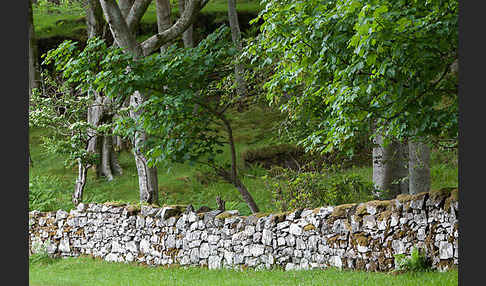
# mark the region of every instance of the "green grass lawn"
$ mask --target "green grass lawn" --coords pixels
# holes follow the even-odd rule
[[[387,273],[379,273],[355,271],[343,271],[335,269],[298,271],[287,271],[278,270],[264,271],[246,270],[242,271],[228,270],[209,270],[204,268],[150,267],[133,264],[113,263],[87,257],[71,258],[57,259],[47,264],[29,263],[29,286],[73,286],[77,285],[88,286],[92,285],[101,286],[128,286],[134,285],[138,286],[161,285],[229,285],[233,286],[242,285],[321,285],[332,286],[363,285],[367,286],[374,285],[385,285],[389,286],[398,285],[423,286],[430,285],[445,286],[458,284],[458,270],[443,272],[427,272],[407,273],[394,276]]]

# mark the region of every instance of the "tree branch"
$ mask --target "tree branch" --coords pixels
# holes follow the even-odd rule
[[[202,9],[210,0],[190,0],[187,4],[184,11],[179,19],[168,29],[149,38],[140,44],[143,51],[144,56],[148,55],[154,52],[159,49],[162,45],[175,39],[187,29],[194,21],[196,17],[198,11]]]

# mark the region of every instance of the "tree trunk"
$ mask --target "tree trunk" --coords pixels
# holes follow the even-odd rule
[[[158,203],[158,190],[157,169],[149,167],[147,163],[147,160],[140,149],[141,149],[146,141],[147,136],[145,132],[141,131],[137,131],[135,134],[134,143],[134,151],[133,151],[137,168],[139,182],[140,200],[141,202],[150,203]],[[131,97],[130,102],[132,108],[129,115],[136,120],[138,119],[142,111],[141,110],[137,110],[140,104],[144,102],[144,98],[140,92],[136,91]]]
[[[133,5],[135,0],[119,0],[119,4],[120,10],[122,14],[122,16],[126,19],[127,19],[130,11]]]
[[[381,191],[386,191],[387,195],[391,198],[395,197],[399,194],[403,193],[407,193],[407,183],[406,178],[408,173],[405,162],[407,162],[406,151],[403,143],[396,142],[392,142],[386,146],[384,145],[383,134],[377,134],[374,140],[373,155],[373,181],[375,188]]]
[[[228,0],[228,17],[232,36],[232,40],[237,50],[241,52],[242,50],[241,32],[240,30],[236,8],[236,0]],[[247,85],[246,81],[244,77],[244,67],[239,63],[235,65],[235,78],[237,86],[237,93],[240,98],[246,97],[248,93],[247,89]]]
[[[169,29],[172,24],[171,21],[171,10],[170,1],[168,0],[156,0],[156,9],[157,21],[158,33],[161,33],[166,30]],[[167,49],[170,43],[168,43],[160,47],[161,53],[164,53]]]
[[[121,174],[121,169],[119,165],[115,166],[111,162],[117,162],[116,158],[116,154],[114,151],[111,136],[97,136],[94,130],[88,130],[89,134],[91,138],[88,143],[87,151],[98,154],[100,160],[99,164],[95,165],[97,178],[104,174],[108,181],[113,180],[113,174]],[[97,37],[101,36],[103,29],[103,11],[99,1],[97,0],[89,0],[86,13],[87,15],[87,33],[89,38]],[[112,116],[106,116],[107,110],[105,106],[109,105],[111,101],[110,99],[101,95],[95,91],[89,91],[94,93],[95,101],[93,105],[88,108],[88,123],[94,126],[97,126],[102,123],[103,118],[107,118],[111,121]],[[118,168],[116,172],[114,168]]]
[[[83,165],[79,159],[78,162],[78,177],[76,182],[74,191],[72,197],[72,201],[75,206],[76,206],[81,202],[82,202],[83,193],[86,182],[88,167]]]
[[[132,55],[134,59],[149,55],[164,45],[173,40],[187,29],[188,26],[194,21],[195,15],[208,1],[193,0],[189,1],[184,12],[182,13],[180,18],[168,29],[149,38],[141,44],[138,43],[131,27],[137,24],[143,14],[141,11],[145,11],[148,6],[143,4],[151,1],[146,0],[136,1],[131,9],[127,19],[124,18],[119,6],[115,0],[99,0],[105,17],[108,23],[115,42],[120,47]],[[142,202],[153,203],[158,203],[158,193],[157,168],[149,168],[146,159],[141,151],[141,149],[146,141],[147,134],[142,131],[137,131],[133,139],[134,153],[139,179],[140,199]],[[146,100],[140,92],[136,91],[130,98],[130,104],[132,108],[129,115],[137,122],[142,110],[137,108]]]
[[[186,48],[192,48],[194,47],[193,30],[193,24],[192,24],[183,32],[182,37],[185,49]],[[179,0],[178,3],[179,11],[181,15],[184,11],[187,3],[187,0]]]
[[[29,100],[33,89],[39,87],[39,83],[40,77],[38,62],[37,55],[37,42],[35,36],[33,21],[32,2],[33,1],[29,1],[29,9],[28,22],[29,28],[28,32],[29,36]]]
[[[98,37],[102,35],[103,33],[103,23],[104,23],[102,10],[100,4],[98,0],[89,0],[88,3],[86,11],[86,16],[87,32],[88,38]]]
[[[409,148],[409,194],[415,194],[423,192],[428,192],[430,189],[430,148],[427,144],[419,142],[409,142],[408,146]]]
[[[113,180],[113,174],[111,168],[111,157],[113,153],[111,152],[112,150],[112,140],[111,136],[103,136],[102,143],[102,151],[101,166],[103,175],[107,178],[108,182]]]
[[[220,117],[224,124],[228,135],[228,139],[230,146],[232,163],[231,164],[231,172],[227,179],[229,181],[237,188],[241,195],[244,201],[246,202],[252,213],[256,213],[260,211],[252,196],[238,177],[237,170],[237,163],[235,147],[233,135],[231,126],[229,122],[225,117],[221,115]]]

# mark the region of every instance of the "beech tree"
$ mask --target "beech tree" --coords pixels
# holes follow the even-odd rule
[[[322,152],[341,151],[352,152],[359,134],[372,134],[378,144],[375,153],[401,153],[396,150],[410,149],[409,157],[420,158],[421,164],[417,164],[411,159],[409,166],[426,174],[428,170],[426,145],[416,146],[417,142],[424,144],[457,144],[458,125],[457,84],[457,74],[451,71],[457,60],[457,0],[407,1],[403,0],[393,1],[384,0],[368,1],[354,0],[298,1],[262,0],[266,8],[258,16],[265,21],[261,28],[262,32],[245,53],[251,55],[253,62],[274,70],[265,86],[268,99],[288,113],[292,122],[300,121],[300,142],[309,149]],[[418,178],[409,167],[409,192],[415,192],[414,186],[423,185],[413,182]],[[408,148],[389,147],[394,142],[408,143]],[[390,164],[384,163],[384,168],[391,168],[395,163]],[[386,169],[382,174],[390,173],[391,169]]]
[[[145,12],[151,0],[135,1],[128,14],[125,20],[119,6],[115,0],[100,0],[100,3],[116,44],[135,59],[139,59],[149,55],[159,49],[165,44],[173,40],[178,36],[183,33],[194,20],[196,13],[208,2],[197,0],[188,1],[180,18],[169,28],[152,36],[141,43],[137,43],[135,32],[136,25]],[[144,131],[139,131],[134,134],[134,154],[139,180],[140,202],[155,203],[158,201],[158,192],[157,171],[156,167],[148,167],[147,159],[141,151],[141,147],[148,138]],[[135,89],[133,93],[130,97],[130,104],[132,108],[131,117],[136,121],[142,112],[141,108],[147,97]]]
[[[58,56],[56,61],[68,81],[77,82],[79,89],[93,88],[113,98],[114,103],[123,102],[125,98],[130,97],[136,92],[144,95],[144,101],[137,106],[119,110],[120,117],[114,124],[115,133],[131,138],[143,133],[146,140],[139,142],[137,153],[144,158],[148,168],[153,168],[157,165],[169,162],[205,164],[213,168],[223,179],[235,186],[254,214],[260,209],[237,174],[237,160],[231,123],[224,113],[240,98],[226,93],[219,81],[219,77],[226,78],[231,72],[231,63],[237,51],[230,43],[228,29],[223,27],[207,37],[197,47],[189,49],[185,48],[177,49],[174,44],[164,53],[156,53],[149,56],[137,58],[119,48],[108,48],[104,42],[97,39],[90,40],[86,48],[81,52],[76,52],[75,45],[68,42],[56,50]],[[231,158],[231,164],[216,161],[216,155],[223,152],[223,145],[227,145]],[[104,57],[97,65],[89,65],[92,59]]]
[[[243,47],[242,45],[241,34],[236,7],[236,0],[228,0],[228,18],[231,30],[232,40],[234,44],[238,51],[242,52]],[[235,70],[235,79],[237,87],[237,92],[239,96],[243,98],[248,95],[247,85],[246,81],[244,77],[244,69],[242,63],[236,63],[234,68]]]

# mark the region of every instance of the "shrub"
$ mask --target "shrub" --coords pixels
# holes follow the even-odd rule
[[[47,246],[50,242],[50,240],[49,240],[44,243],[43,243],[39,241],[34,241],[32,247],[32,252],[33,252],[29,257],[29,264],[39,264],[43,265],[51,263],[55,261],[55,258],[54,258],[48,254],[47,250]]]
[[[426,257],[424,251],[418,248],[414,247],[412,251],[410,256],[406,256],[405,254],[395,254],[395,269],[398,271],[415,271],[415,272],[428,270],[430,266],[429,262]]]
[[[338,205],[348,203],[369,201],[373,199],[373,193],[374,189],[372,183],[367,181],[360,176],[355,174],[337,174],[306,172],[297,172],[287,169],[277,168],[269,172],[276,176],[268,180],[267,184],[267,188],[271,188],[275,204],[278,209],[282,211],[286,211],[290,209],[305,208],[313,208],[328,205]]]

